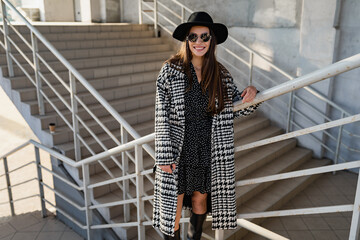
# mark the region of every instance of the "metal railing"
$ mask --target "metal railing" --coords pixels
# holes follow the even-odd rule
[[[74,146],[75,160],[78,161],[88,154],[92,155],[96,155],[94,148],[99,147],[104,151],[108,150],[109,143],[103,141],[112,141],[114,146],[124,144],[130,140],[139,138],[140,136],[117,111],[54,47],[30,22],[27,18],[20,13],[8,0],[1,0],[3,19],[3,26],[0,30],[4,37],[4,42],[0,41],[0,45],[5,48],[9,78],[14,77],[16,72],[23,73],[29,80],[36,89],[37,97],[37,102],[39,115],[45,115],[48,108],[53,109],[65,126],[73,133],[72,136]],[[125,175],[129,165],[135,158],[131,152],[127,151],[121,154],[121,159],[117,156],[110,156],[110,158],[122,171]],[[31,42],[13,25],[8,17],[9,10],[16,14],[29,31]],[[116,184],[124,193],[123,199],[126,199],[128,190],[131,184],[135,185],[136,181],[133,179],[117,181]],[[48,62],[43,55],[46,51],[39,51],[40,45],[55,56],[56,62]],[[98,161],[99,164],[112,179],[116,176],[113,173],[102,161]],[[153,148],[146,143],[143,147],[148,155],[153,158],[155,154]],[[127,203],[124,207],[124,217],[128,222],[130,219],[130,207]],[[111,116],[119,124],[118,128],[111,124],[110,127],[106,124]],[[60,72],[53,69],[59,68],[59,64],[66,70]],[[60,87],[65,89],[67,96],[60,94],[61,90]],[[27,51],[21,50],[20,43],[27,47]],[[99,126],[101,130],[94,131],[94,126]],[[86,98],[82,97],[85,93],[90,95]],[[22,64],[20,58],[24,60],[26,64]],[[86,104],[88,99],[91,99],[90,104]],[[82,149],[87,151],[87,153],[82,153]],[[152,176],[146,175],[152,181]],[[80,87],[84,90],[78,91]],[[149,216],[145,215],[148,220]],[[31,58],[27,57],[31,54]],[[51,78],[55,83],[50,80]]]
[[[84,124],[78,114],[77,104],[83,105],[77,94],[75,80],[81,83],[105,108],[121,125],[121,131],[122,140],[116,143],[121,146],[110,149],[104,149],[103,153],[97,154],[80,161],[74,161],[38,143],[31,141],[26,144],[33,144],[35,148],[36,159],[40,160],[38,152],[41,149],[68,165],[77,168],[82,168],[83,180],[80,187],[76,185],[49,169],[45,169],[37,160],[40,194],[43,210],[45,203],[50,204],[43,195],[41,189],[44,185],[41,181],[41,171],[44,170],[52,173],[54,177],[62,181],[75,189],[84,193],[84,205],[80,206],[63,195],[53,190],[58,196],[78,209],[86,212],[86,225],[82,224],[73,219],[70,214],[54,206],[60,212],[80,227],[87,230],[87,238],[91,239],[93,230],[106,228],[123,227],[137,227],[139,239],[145,239],[145,226],[151,226],[152,222],[145,212],[145,204],[151,204],[152,195],[147,195],[144,189],[144,176],[153,181],[151,177],[152,169],[144,169],[143,158],[144,153],[143,149],[147,151],[152,158],[154,158],[153,150],[146,144],[154,140],[154,133],[140,138],[136,133],[106,101],[46,40],[23,16],[23,20],[31,32],[32,44],[24,43],[32,48],[33,62],[26,58],[26,54],[19,50],[9,34],[9,27],[17,34],[16,29],[6,18],[6,6],[16,12],[16,9],[6,0],[1,0],[4,17],[4,23],[2,31],[4,35],[4,43],[0,44],[7,50],[8,68],[9,77],[14,75],[13,60],[37,88],[39,105],[39,113],[45,112],[43,107],[44,101],[39,100],[43,97],[50,103],[50,99],[46,95],[42,88],[42,80],[51,86],[37,66],[39,61],[45,65],[49,70],[71,94],[71,103],[66,107],[72,110],[72,124],[66,120],[68,127],[74,131],[75,146],[79,146],[79,143],[85,144],[79,133],[79,123]],[[298,79],[261,92],[251,104],[264,101],[294,90],[329,77],[326,71],[320,70],[313,74],[306,75]],[[123,171],[123,176],[100,182],[90,185],[90,174],[89,165],[115,156],[121,154],[123,162],[119,166]],[[120,187],[125,194],[123,200],[109,203],[96,205],[91,202],[90,191],[97,187],[120,182],[124,183]],[[92,221],[93,209],[118,205],[124,205],[124,221],[125,222],[99,225],[94,225]],[[42,57],[38,50],[37,44],[38,39],[67,67],[70,85],[63,81]],[[336,72],[335,75],[360,66],[360,56],[356,55],[326,69]],[[359,120],[359,115],[355,115],[350,118],[346,118],[336,121],[329,121],[326,126],[318,126],[313,129],[304,129],[302,134],[312,133],[322,129],[326,129],[330,126],[341,126],[346,123],[354,122]],[[13,54],[11,46],[14,46],[30,65],[35,73],[35,81],[26,70],[19,62]],[[137,220],[130,223],[130,208],[125,208],[130,204],[136,205]],[[4,176],[9,179],[7,188],[10,204],[13,203],[10,184],[9,171],[5,171]],[[135,170],[131,173],[126,169],[128,158],[135,163]],[[132,196],[128,191],[129,187],[128,182],[133,182],[136,189],[136,194]],[[250,229],[259,228],[239,219],[238,224]],[[19,150],[19,148],[1,157],[5,164],[8,156]],[[181,4],[182,10],[181,18],[184,22],[186,7]],[[216,231],[216,239],[222,239],[223,231]],[[92,116],[98,124],[102,125],[101,120],[92,112]],[[358,203],[358,196],[354,205],[342,209],[353,210]],[[246,103],[234,106],[236,110],[247,107]],[[131,135],[136,140],[126,142],[127,134]],[[253,72],[252,59],[249,64],[250,76]],[[334,167],[331,171],[342,169],[346,165],[338,165],[338,169]],[[285,135],[276,140],[283,140],[291,135]],[[189,219],[182,218],[182,224]],[[354,226],[358,226],[358,220],[354,222]],[[295,211],[287,214],[300,214]],[[156,21],[157,15],[155,10],[154,20]],[[313,171],[325,171],[322,169],[317,169]],[[270,138],[269,143],[276,141]],[[135,152],[135,156],[131,155],[131,151]],[[331,211],[331,209],[322,209],[326,211]],[[157,5],[162,3],[156,2],[155,9]],[[62,99],[58,96],[62,102],[67,102]],[[353,164],[357,166],[355,162],[347,165]],[[255,52],[251,58],[255,57]],[[62,111],[57,111],[60,115]],[[292,176],[297,176],[295,172]],[[346,69],[338,70],[343,67]],[[238,151],[241,147],[235,149]],[[249,82],[251,83],[251,76]]]
[[[223,54],[218,54],[218,58],[232,70],[233,70],[242,77],[248,80],[249,85],[254,84],[255,80],[261,80],[256,82],[257,87],[262,90],[269,88],[262,83],[266,80],[268,85],[275,86],[280,83],[272,79],[284,78],[284,81],[290,81],[295,78],[262,56],[240,42],[234,37],[230,35],[225,43],[218,46]],[[324,122],[332,120],[324,112],[315,107],[313,103],[304,99],[294,91],[288,93],[288,98],[287,102],[281,98],[274,99],[277,104],[273,104],[266,102],[263,104],[282,118],[274,118],[268,116],[278,123],[280,119],[287,119],[282,123],[287,132],[295,128],[304,128],[295,120],[294,115],[299,116],[311,125],[322,123],[312,119],[322,118]],[[143,23],[143,15],[152,21],[154,25],[156,35],[158,31],[158,26],[171,35],[173,30],[169,27],[176,27],[181,23],[186,21],[186,17],[190,15],[193,11],[177,0],[171,0],[171,8],[159,0],[155,0],[151,2],[139,0],[139,22]],[[360,136],[349,131],[341,127],[335,137],[331,132],[324,131],[323,133],[328,139],[336,144],[335,150],[331,149],[330,142],[324,142],[323,139],[319,139],[313,134],[308,135],[312,139],[333,156],[334,164],[340,161],[345,162],[345,158],[340,155],[341,148],[354,153],[360,153],[360,149],[350,147],[350,146],[342,141],[344,132],[348,136],[358,140]],[[352,115],[343,108],[326,97],[310,86],[302,88],[315,99],[326,104],[334,110],[338,111],[341,117],[347,117]],[[312,116],[303,112],[293,104],[296,100],[312,110]],[[254,62],[261,62],[261,68],[269,68],[269,71],[262,71]],[[239,52],[246,52],[245,56],[241,57]],[[237,84],[244,86],[244,84],[237,80]],[[153,15],[150,15],[149,11],[153,11]],[[278,108],[280,104],[284,108]]]
[[[65,196],[52,189],[56,195],[75,207],[79,210],[86,212],[86,224],[81,224],[71,217],[71,215],[53,205],[56,209],[80,227],[87,230],[87,239],[92,239],[92,231],[98,229],[122,227],[137,227],[138,239],[145,239],[145,226],[152,226],[152,219],[146,219],[145,215],[146,205],[152,206],[153,195],[147,195],[144,186],[144,177],[153,172],[153,169],[144,169],[143,152],[143,145],[153,141],[155,137],[155,133],[153,133],[87,158],[77,162],[70,159],[32,140],[24,144],[4,155],[1,158],[6,166],[9,155],[13,154],[29,144],[35,145],[36,161],[38,172],[38,176],[43,216],[45,212],[45,203],[52,204],[44,197],[42,187],[47,185],[42,183],[41,171],[44,170],[53,174],[54,177],[62,181],[77,190],[84,192],[84,205],[80,206]],[[322,80],[329,75],[335,75],[360,67],[360,54],[359,54],[289,82],[283,83],[276,87],[271,88],[258,94],[252,103],[239,103],[235,105],[235,110],[243,109],[252,104],[262,102]],[[238,224],[247,229],[270,239],[285,239],[278,235],[264,229],[245,220],[242,218],[251,218],[275,216],[284,216],[319,213],[327,213],[339,211],[353,211],[353,218],[350,233],[351,239],[357,239],[352,236],[358,236],[360,196],[360,185],[358,184],[354,205],[327,206],[329,207],[275,211],[269,212],[242,214],[239,215]],[[118,155],[132,149],[135,151],[135,167],[133,172],[128,172],[123,176],[95,183],[90,184],[90,176],[89,165],[103,159],[107,159],[111,156]],[[128,180],[135,179],[136,183],[136,188],[135,195],[129,194],[127,199],[99,204],[92,204],[90,193],[93,189],[120,181]],[[296,131],[241,146],[235,148],[236,152],[257,147],[295,137],[335,127],[342,126],[353,122],[360,121],[360,114]],[[136,206],[136,221],[126,221],[119,223],[101,224],[95,225],[92,220],[93,210],[100,208],[130,204],[131,203]],[[243,180],[236,183],[237,187],[246,185],[316,174],[321,173],[337,171],[352,168],[360,168],[360,161],[346,163],[330,166],[279,174],[256,179]],[[52,156],[73,167],[82,169],[83,179],[81,186],[77,186],[58,174],[49,169],[44,168],[41,164],[39,157],[39,149],[45,150]],[[10,207],[13,211],[11,188],[10,179],[7,188],[9,197]],[[218,240],[224,238],[224,231],[217,230],[214,238]],[[9,179],[9,172],[7,166],[4,173],[0,177],[4,176]],[[179,222],[184,223],[188,221],[188,218],[182,218]],[[203,234],[208,239],[215,239],[205,234]],[[207,221],[211,221],[211,217],[207,217]]]

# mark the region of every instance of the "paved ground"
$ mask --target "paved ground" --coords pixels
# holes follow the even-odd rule
[[[63,240],[61,239],[74,240],[81,239],[78,235],[59,221],[49,212],[49,217],[42,219],[40,212],[40,201],[39,197],[33,197],[19,201],[14,203],[16,217],[11,217],[10,208],[8,202],[8,194],[6,188],[5,178],[1,176],[0,181],[0,240],[8,239],[15,240]],[[0,86],[0,100],[1,104],[0,111],[0,136],[2,136],[0,147],[0,156],[30,139],[38,140],[7,96]],[[10,171],[24,164],[35,160],[33,147],[29,146],[8,158],[8,163]],[[33,180],[13,188],[13,199],[18,199],[39,194],[39,189],[37,181]],[[12,186],[32,179],[36,176],[36,169],[34,164],[32,164],[9,175]],[[49,157],[41,151],[42,164],[50,168]],[[44,182],[53,187],[52,178],[49,174],[43,173]],[[46,197],[49,201],[54,202],[54,194],[49,190],[45,189],[45,193]],[[4,173],[3,161],[0,161],[0,176]],[[48,210],[54,210],[48,206]]]
[[[6,217],[0,219],[0,239],[3,240],[68,240],[79,240],[83,239],[69,228],[55,218],[54,215],[50,215],[46,218],[42,218],[40,211],[30,212],[32,213],[21,214],[14,217]]]

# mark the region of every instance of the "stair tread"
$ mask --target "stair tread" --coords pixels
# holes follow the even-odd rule
[[[237,209],[237,214],[245,213],[258,212],[263,211],[274,210],[273,206],[278,203],[282,201],[285,197],[290,195],[294,191],[303,184],[310,180],[313,176],[305,176],[303,177],[295,178],[287,180],[282,181],[278,181],[270,187],[256,196],[256,198],[248,201],[242,205]],[[320,160],[311,158],[311,160],[306,162],[299,167],[299,169],[304,169],[324,166],[329,164],[331,160]],[[237,231],[225,231],[225,239],[233,234]],[[205,231],[208,232],[208,226]],[[237,230],[238,232],[240,229]]]
[[[265,128],[260,131],[252,132],[254,133],[250,134],[243,138],[235,140],[236,146],[239,146],[256,141],[270,136],[277,135],[280,133],[284,132],[283,131],[281,128],[274,126],[270,126]]]
[[[133,83],[125,85],[114,87],[107,87],[99,89],[96,90],[100,93],[111,90],[116,90],[120,89],[125,88],[136,86],[140,87],[144,85],[151,84],[151,83],[154,84],[156,83],[154,81],[146,80],[148,81],[137,83]],[[13,89],[21,93],[32,92],[36,92],[35,86],[34,88],[23,88]],[[78,96],[81,97],[92,96],[92,95],[89,91],[85,90],[87,91],[82,91],[77,93]],[[63,85],[62,84],[58,84],[56,85],[52,85],[53,88],[63,87]],[[44,85],[43,90],[45,90],[52,89],[48,86],[45,86]],[[50,100],[54,100],[59,99],[56,97],[50,97]],[[70,99],[70,96],[63,96],[64,99]],[[91,84],[91,81],[88,82]],[[32,100],[27,100],[30,101]]]
[[[253,125],[254,126],[258,126],[259,124],[268,125],[270,121],[266,118],[264,117],[256,116],[256,117],[249,119],[245,119],[242,121],[234,121],[234,135],[237,136],[242,136],[247,134],[254,130],[252,130]]]
[[[65,144],[61,144],[57,145],[57,147],[63,149],[61,150],[67,151],[73,149],[73,143],[63,143]],[[84,140],[89,144],[97,142],[91,137],[84,138]],[[103,133],[96,136],[101,140],[104,140],[104,138],[106,139],[107,134],[105,133]],[[150,106],[143,109],[151,109],[154,107]],[[119,135],[120,133],[119,131],[115,131],[118,133],[115,136]],[[136,109],[131,112],[139,111],[140,110]],[[130,114],[130,111],[127,111],[127,114]],[[86,141],[89,139],[90,139],[90,141]],[[123,117],[125,116],[124,114]]]
[[[136,86],[137,87],[141,87],[145,85],[152,84],[153,84],[154,86],[155,82],[148,81],[146,82],[138,83],[134,84],[130,84],[128,85],[115,87],[105,88],[97,90],[97,92],[104,96],[105,92],[108,91],[114,90],[118,90],[122,89]],[[88,91],[84,91],[79,93],[78,92],[77,96],[82,98],[86,97],[90,97],[94,95]],[[51,97],[49,98],[52,102],[61,101],[58,97]],[[70,100],[71,98],[68,93],[66,96],[62,96],[64,100]],[[37,100],[28,100],[28,102],[35,103],[37,104]],[[32,91],[36,91],[36,89],[35,89]],[[126,96],[124,97],[129,97],[127,96]]]
[[[60,54],[64,55],[68,52],[72,52],[75,51],[79,52],[91,50],[94,51],[99,51],[105,53],[106,51],[104,50],[119,50],[124,49],[128,50],[130,48],[145,48],[148,46],[146,45],[133,45],[129,46],[108,46],[102,47],[86,48],[66,49],[61,49],[59,50]],[[162,50],[165,51],[171,51],[171,49],[169,45],[161,43],[162,44],[153,44],[151,45],[152,49],[158,47],[169,48],[166,50]],[[103,57],[108,56],[122,56],[127,55],[130,53],[126,53],[118,55],[111,54],[113,55],[102,55]],[[46,50],[40,50],[39,53],[41,55],[48,53],[50,53],[50,51]],[[29,49],[28,51],[24,50],[23,53],[27,54],[31,54],[32,53]],[[81,59],[81,57],[76,57],[72,58],[67,58],[68,60],[75,59]],[[96,56],[88,56],[82,58],[94,57]],[[160,51],[154,51],[154,53],[158,53]],[[116,51],[112,52],[115,53]],[[145,52],[148,53],[150,52]]]
[[[312,177],[310,176],[303,176],[305,177],[300,177],[287,180],[277,181],[277,184],[275,184],[270,188],[265,191],[261,195],[263,196],[258,196],[257,199],[261,200],[265,200],[265,201],[270,203],[276,200],[274,197],[270,197],[275,192],[278,198],[279,199],[280,199],[278,196],[284,195],[291,191],[293,187],[298,185],[306,180],[306,179]],[[305,162],[298,170],[302,169],[306,169],[324,166],[329,164],[330,162],[329,160],[325,160],[311,159],[311,161]],[[248,201],[250,202],[244,204],[245,207],[258,211],[264,211],[268,209],[260,205],[258,205],[253,201]],[[241,206],[239,209],[239,213],[244,213],[245,209],[243,211]]]
[[[243,177],[247,174],[253,171],[260,165],[259,162],[260,161],[267,158],[271,160],[272,159],[282,154],[281,150],[282,150],[288,146],[292,148],[296,146],[296,140],[292,139],[287,140],[263,146],[256,151],[253,151],[236,159],[235,164],[235,171],[238,173],[236,178]],[[268,161],[270,160],[266,160],[266,162]],[[236,153],[235,156],[236,158]]]
[[[61,38],[56,38],[58,41],[70,39],[77,39],[78,36],[80,41],[80,39],[92,40],[113,39],[128,39],[146,37],[151,37],[155,34],[153,30],[141,30],[136,31],[132,30],[130,31],[111,31],[89,32],[55,32],[43,32],[42,35],[51,42],[51,41],[55,40],[55,36],[61,35]],[[10,37],[18,36],[16,34],[10,34]],[[26,39],[30,40],[30,36],[25,36],[25,40]],[[138,32],[139,33],[143,36],[136,36]],[[16,43],[16,38],[15,41]]]
[[[78,70],[79,73],[91,70],[98,70],[105,69],[113,67],[119,67],[119,66],[123,67],[127,67],[137,65],[142,65],[148,63],[161,63],[161,64],[165,61],[161,60],[157,60],[155,61],[143,61],[134,63],[130,63],[118,65],[118,64],[102,66],[98,67],[88,67],[82,68]],[[65,71],[58,71],[57,74],[59,75],[64,74],[68,74],[68,70],[63,70]],[[108,77],[111,77],[121,75],[127,75],[136,73],[138,72],[134,72],[132,73],[118,74],[110,76],[106,76]],[[23,75],[21,76],[10,77],[11,80],[18,78],[22,78],[27,77]],[[52,73],[48,72],[43,74],[45,78],[49,76],[52,76]],[[88,78],[86,79],[91,80],[95,78],[96,77],[92,78]],[[151,72],[155,70],[153,70],[148,71]],[[35,75],[31,75],[29,76],[33,76]],[[105,77],[100,77],[103,78]]]
[[[91,179],[91,184],[99,183],[99,182],[112,179],[112,178],[106,171],[102,171],[92,175],[90,175],[96,179]],[[154,160],[150,157],[144,157],[144,169],[148,169],[152,168],[154,164]],[[109,169],[111,171],[115,178],[120,177],[122,177],[122,170],[117,166],[116,166]],[[135,169],[133,164],[130,164],[130,174],[133,174]],[[129,158],[129,163],[131,163],[131,161]]]
[[[140,97],[136,95],[134,96],[126,97],[124,98],[107,101],[110,105],[114,105],[119,104],[125,101],[130,98],[135,98]],[[101,105],[100,103],[92,103],[94,104],[89,104],[86,106],[90,109],[97,107]],[[32,105],[37,105],[37,101],[24,101],[25,104]],[[140,96],[142,97],[151,96],[153,95],[155,99],[155,93],[147,93],[149,94],[144,94]],[[54,111],[52,112],[48,112],[48,113],[50,117],[52,113],[53,115],[51,116],[57,116],[56,112]],[[40,116],[38,115],[32,115],[35,116]],[[79,111],[81,111],[80,109]]]
[[[290,171],[307,161],[311,158],[312,151],[304,148],[297,147],[287,152],[278,158],[276,158],[267,164],[261,167],[257,168],[257,170],[247,175],[246,175],[244,179],[250,179],[277,174],[285,172]],[[240,204],[245,200],[245,201],[252,197],[255,194],[260,191],[262,191],[274,182],[264,185],[258,184],[254,184],[246,186],[238,187],[236,189],[236,197],[239,205]]]

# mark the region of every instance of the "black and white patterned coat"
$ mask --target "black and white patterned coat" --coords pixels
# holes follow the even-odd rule
[[[223,67],[223,82],[226,84],[228,97],[234,101],[224,101],[224,110],[220,113],[214,116],[212,120],[211,147],[211,175],[212,181],[211,185],[212,223],[212,229],[236,229],[235,175],[234,168],[234,138],[233,121],[234,117],[250,115],[259,105],[254,105],[238,112],[233,113],[233,102],[239,99],[240,93],[237,89],[229,72]],[[155,116],[155,141],[156,165],[169,165],[173,163],[178,163],[183,143],[185,128],[185,111],[184,96],[187,78],[181,66],[169,63],[165,63],[160,72],[157,81]],[[154,194],[153,226],[160,229],[163,233],[173,236],[174,232],[177,203],[177,173],[176,169],[172,174],[163,171],[158,167],[156,167]]]

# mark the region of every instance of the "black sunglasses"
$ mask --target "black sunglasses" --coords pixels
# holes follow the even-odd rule
[[[191,42],[196,42],[198,38],[198,35],[195,33],[190,33],[187,37],[186,39],[190,41]],[[207,42],[211,39],[211,35],[208,33],[202,33],[200,36],[200,38],[203,42]]]

